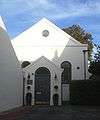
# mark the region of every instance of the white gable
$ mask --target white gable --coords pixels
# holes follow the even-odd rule
[[[28,60],[33,61],[42,56],[44,56],[51,60],[52,58],[53,60],[56,50],[58,53],[58,57],[60,56],[66,45],[82,45],[81,43],[77,41],[69,35],[60,29],[55,25],[48,20],[44,18],[36,24],[32,26],[32,27],[25,31],[14,39],[12,41],[13,46],[17,55],[19,60],[21,61]],[[46,37],[43,36],[42,33],[44,30],[48,30],[49,31],[49,35]]]
[[[39,65],[39,62],[41,65],[40,66],[44,67],[44,65],[48,65],[50,66],[57,69],[57,70],[60,70],[59,67],[55,65],[53,62],[46,58],[45,56],[42,56],[23,69],[25,71],[28,71],[32,67],[33,68],[33,66],[36,66]],[[45,64],[43,65],[43,64]]]

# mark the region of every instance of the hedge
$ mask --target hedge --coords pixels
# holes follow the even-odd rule
[[[73,80],[72,82],[71,80],[70,87],[70,103],[76,105],[100,105],[100,81],[98,80]]]

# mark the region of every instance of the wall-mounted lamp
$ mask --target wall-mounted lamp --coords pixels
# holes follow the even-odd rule
[[[29,72],[27,78],[30,79],[30,75]]]

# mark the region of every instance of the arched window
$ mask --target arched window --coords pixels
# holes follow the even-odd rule
[[[50,77],[50,72],[47,68],[43,67],[41,67],[37,69],[35,73],[35,75],[40,75],[44,76],[49,75]]]
[[[28,61],[23,61],[21,65],[22,68],[24,68],[28,66],[30,64],[32,64]]]
[[[64,69],[61,76],[62,84],[68,84],[71,80],[71,63],[67,61],[65,61],[61,64],[61,68]]]

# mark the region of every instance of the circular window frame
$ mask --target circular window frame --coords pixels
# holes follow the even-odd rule
[[[48,37],[49,35],[49,31],[47,30],[43,30],[42,35],[44,37]]]

